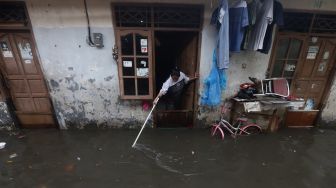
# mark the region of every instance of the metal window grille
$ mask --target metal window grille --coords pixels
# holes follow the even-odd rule
[[[312,31],[314,33],[336,33],[336,15],[331,15],[319,14],[315,16],[315,19],[313,24]]]
[[[199,28],[201,25],[201,11],[200,7],[180,7],[176,6],[166,7],[159,6],[161,7],[154,7],[154,26],[157,27],[166,27],[187,28]]]
[[[291,31],[305,33],[322,33],[335,34],[336,32],[336,15],[328,14],[307,13],[299,12],[286,12],[285,11],[284,16],[285,25],[278,29],[281,31]]]
[[[290,31],[306,33],[309,32],[310,26],[313,18],[313,14],[311,13],[307,13],[289,12],[285,12],[284,15],[284,26],[278,29],[281,31]]]
[[[0,22],[21,22],[26,23],[27,21],[27,17],[25,13],[25,9],[23,4],[4,3],[0,3]]]
[[[119,27],[151,27],[151,11],[150,7],[146,6],[128,6],[118,5],[114,7],[116,19],[116,25]]]
[[[189,5],[180,6],[176,5],[166,5],[168,6],[160,5],[116,5],[114,6],[116,25],[118,27],[150,27],[152,26],[158,28],[168,27],[175,28],[201,28],[201,20],[202,8],[201,6]]]

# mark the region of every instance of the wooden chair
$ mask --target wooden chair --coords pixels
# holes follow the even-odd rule
[[[271,78],[269,79],[265,79],[261,80],[261,95],[273,95],[283,97],[288,97],[289,95],[289,86],[288,81],[284,78]]]

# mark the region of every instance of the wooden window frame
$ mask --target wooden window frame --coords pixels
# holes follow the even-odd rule
[[[303,35],[302,33],[290,33],[292,34],[286,33],[276,32],[276,36],[274,40],[274,44],[273,44],[271,56],[269,64],[267,71],[267,76],[265,76],[269,78],[272,77],[273,71],[274,66],[277,60],[281,60],[285,61],[285,63],[282,68],[281,78],[284,74],[284,67],[286,66],[287,62],[288,61],[293,60],[297,61],[296,68],[293,75],[290,77],[286,77],[284,78],[293,80],[294,79],[296,74],[299,70],[299,62],[301,59],[304,52],[303,48],[304,49],[306,47],[307,35]],[[287,38],[291,41],[293,39],[295,39],[302,40],[301,51],[300,49],[299,55],[297,59],[290,59],[288,58],[289,52],[291,48],[291,42],[289,42],[289,45],[284,59],[276,59],[276,53],[278,48],[278,44],[281,38]]]
[[[120,91],[121,99],[137,99],[141,100],[148,99],[153,99],[153,53],[152,36],[152,32],[149,32],[148,39],[148,54],[147,56],[137,55],[136,52],[136,41],[134,37],[133,44],[133,54],[135,55],[124,55],[124,57],[121,53],[121,49],[117,49],[120,51],[118,52],[119,56],[117,62],[118,69],[119,87]],[[137,76],[136,67],[136,59],[139,58],[148,58],[148,77],[143,77]],[[123,75],[122,66],[122,57],[131,58],[133,58],[134,66],[134,76],[125,76]],[[133,33],[133,34],[137,33],[141,34],[142,33],[148,32],[149,31],[139,29],[133,30],[135,29],[117,29],[115,30],[116,40],[117,46],[121,46],[119,37],[124,35],[122,34]],[[149,88],[149,94],[147,95],[138,95],[138,86],[137,82],[138,78],[147,78],[149,81],[149,85],[148,90]],[[133,78],[135,81],[135,95],[125,95],[124,90],[124,83],[123,79],[125,78]]]

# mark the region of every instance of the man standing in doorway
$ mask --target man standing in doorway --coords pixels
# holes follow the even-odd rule
[[[199,78],[196,74],[194,78],[190,78],[187,76],[176,67],[171,71],[170,77],[164,82],[160,91],[158,95],[155,99],[153,103],[156,104],[158,103],[159,99],[160,98],[164,96],[165,96],[166,100],[166,106],[167,110],[175,110],[179,108],[180,107],[181,99],[182,94],[184,89],[187,85],[189,83]]]

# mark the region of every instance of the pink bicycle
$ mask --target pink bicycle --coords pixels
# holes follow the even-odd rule
[[[237,135],[249,135],[260,134],[262,131],[261,127],[254,123],[250,123],[247,118],[237,118],[235,123],[232,125],[227,121],[225,119],[221,118],[220,122],[213,125],[212,124],[211,130],[211,134],[212,136],[219,135],[224,140],[225,132],[229,132],[233,138],[236,138]]]

